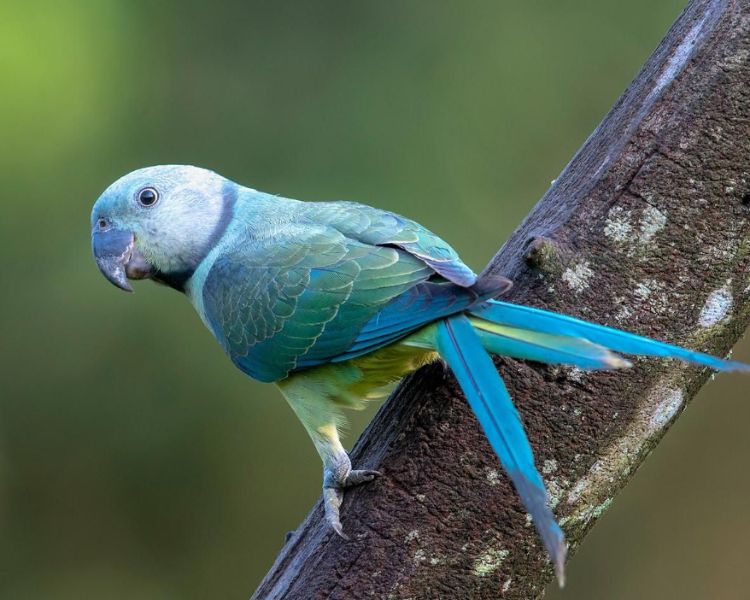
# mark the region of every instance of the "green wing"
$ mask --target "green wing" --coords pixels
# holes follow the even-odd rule
[[[325,221],[347,236],[365,243],[375,245],[388,245],[400,248],[420,259],[437,273],[446,279],[464,287],[472,285],[476,280],[476,274],[462,262],[456,251],[440,238],[419,224],[396,214],[353,202],[329,202],[304,204],[306,213],[316,222]]]
[[[203,306],[208,323],[219,341],[238,367],[251,376],[262,381],[278,381],[295,369],[332,361],[345,356],[365,324],[377,322],[380,311],[398,296],[437,275],[473,284],[475,276],[458,258],[454,251],[437,237],[414,223],[391,214],[354,203],[300,203],[294,219],[275,229],[271,235],[243,239],[221,254],[210,269],[203,288]]]
[[[256,379],[269,382],[281,379],[296,367],[299,357],[310,353],[317,343],[316,356],[335,355],[349,346],[360,328],[385,304],[413,285],[430,277],[434,272],[422,261],[394,248],[369,246],[347,238],[335,230],[326,229],[308,233],[304,238],[280,240],[249,253],[239,250],[219,258],[210,271],[204,287],[204,308],[214,333],[238,367]]]

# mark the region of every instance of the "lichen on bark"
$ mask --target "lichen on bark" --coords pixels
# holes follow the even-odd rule
[[[748,325],[750,311],[750,3],[725,0],[693,0],[619,101],[494,259],[491,268],[515,280],[509,300],[544,307],[721,355],[726,354]],[[326,528],[319,503],[289,541],[254,596],[259,599],[358,598],[537,598],[551,576],[551,568],[527,517],[450,374],[433,364],[409,378],[383,407],[354,448],[353,461],[359,468],[379,468],[385,477],[348,493],[342,518],[352,540],[344,543]],[[519,410],[573,552],[711,372],[670,361],[638,359],[628,372],[598,373],[496,359]]]

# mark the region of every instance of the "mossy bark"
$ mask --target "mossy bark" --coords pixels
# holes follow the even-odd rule
[[[619,101],[492,262],[491,267],[515,281],[509,300],[548,308],[720,355],[727,353],[748,325],[750,310],[750,1],[701,0],[691,2]],[[411,376],[386,403],[356,445],[352,459],[357,468],[379,468],[385,477],[348,493],[341,514],[350,542],[336,537],[323,522],[320,502],[289,540],[254,596],[259,599],[360,598],[539,598],[552,573],[532,526],[451,375],[435,364]],[[675,362],[639,359],[629,372],[591,373],[506,360],[497,361],[525,424],[572,551],[711,373]]]

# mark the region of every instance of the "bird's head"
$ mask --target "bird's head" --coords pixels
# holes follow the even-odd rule
[[[171,165],[142,168],[127,174],[108,187],[95,203],[91,216],[93,254],[100,270],[109,281],[123,290],[133,291],[127,279],[154,278],[179,288],[210,250],[217,236],[226,227],[236,195],[236,184],[209,170],[191,166]]]

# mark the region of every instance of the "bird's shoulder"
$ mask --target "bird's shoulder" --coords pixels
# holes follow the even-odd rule
[[[240,243],[264,241],[266,245],[249,246],[250,250],[268,251],[266,246],[275,242],[282,243],[290,239],[302,244],[310,240],[317,242],[325,238],[332,244],[350,242],[373,246],[389,246],[399,248],[419,259],[448,280],[462,286],[471,286],[476,280],[476,275],[460,258],[457,252],[443,239],[415,221],[394,212],[350,201],[306,202],[256,193],[240,205],[236,225],[242,235],[235,239]]]

